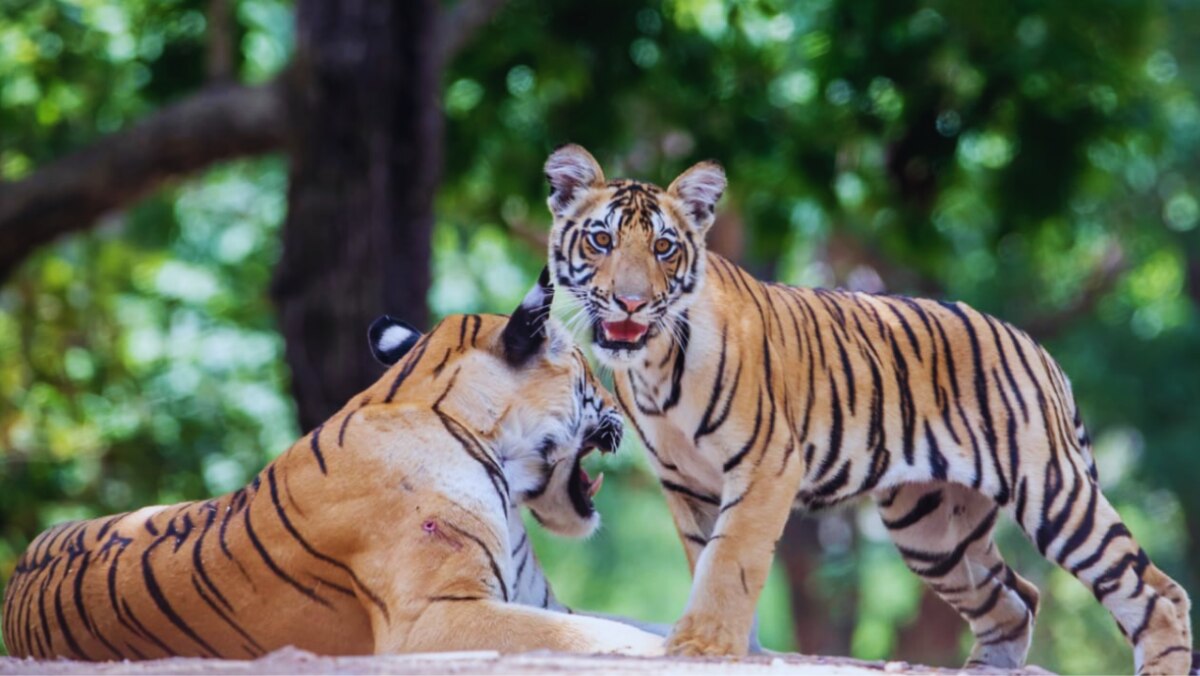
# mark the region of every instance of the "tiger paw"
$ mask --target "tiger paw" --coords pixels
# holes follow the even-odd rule
[[[666,651],[669,656],[745,656],[748,648],[747,632],[737,630],[717,618],[687,614],[678,621],[667,641]]]

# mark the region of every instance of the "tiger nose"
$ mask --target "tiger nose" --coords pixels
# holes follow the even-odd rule
[[[634,295],[624,296],[619,295],[614,298],[621,307],[631,314],[635,312],[646,304],[647,300],[639,296]]]

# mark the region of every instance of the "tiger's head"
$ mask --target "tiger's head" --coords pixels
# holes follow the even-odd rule
[[[549,261],[556,283],[581,305],[592,327],[596,358],[611,366],[624,367],[634,361],[650,339],[671,333],[674,324],[691,303],[704,277],[705,237],[714,220],[715,205],[727,185],[723,169],[716,162],[702,161],[682,173],[665,190],[653,184],[629,180],[606,181],[596,160],[581,146],[565,145],[556,150],[545,163],[545,173],[550,186],[548,204],[553,217]]]
[[[464,446],[463,453],[479,451],[471,445],[480,444],[502,470],[510,504],[524,504],[547,529],[563,535],[576,537],[590,535],[600,522],[592,500],[604,476],[590,477],[581,462],[591,451],[615,452],[623,435],[623,421],[612,396],[594,374],[580,349],[550,313],[554,290],[547,269],[511,315],[451,315],[425,335],[403,322],[383,315],[370,326],[369,341],[377,360],[392,367],[372,396],[384,398],[389,391],[397,403],[426,405]]]

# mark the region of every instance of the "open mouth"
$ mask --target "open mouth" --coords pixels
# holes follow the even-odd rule
[[[588,518],[595,512],[593,500],[595,495],[599,492],[603,482],[604,476],[603,472],[597,474],[593,479],[582,466],[583,459],[598,447],[590,445],[577,455],[571,475],[568,480],[568,493],[574,508],[581,517]],[[612,453],[613,449],[600,448],[602,453]]]
[[[619,321],[611,322],[603,321],[598,323],[594,330],[595,342],[603,347],[611,349],[638,349],[644,345],[647,337],[649,328],[649,324],[641,324],[632,320],[627,319]]]

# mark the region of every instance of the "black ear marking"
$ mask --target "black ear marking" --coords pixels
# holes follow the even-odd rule
[[[381,363],[387,366],[391,366],[401,359],[416,343],[422,335],[417,329],[402,321],[387,315],[382,315],[371,323],[368,332],[368,339],[373,356]]]
[[[512,314],[503,331],[502,338],[506,360],[513,366],[520,366],[541,349],[546,339],[545,325],[549,318],[554,292],[548,267],[544,267],[537,282]]]

